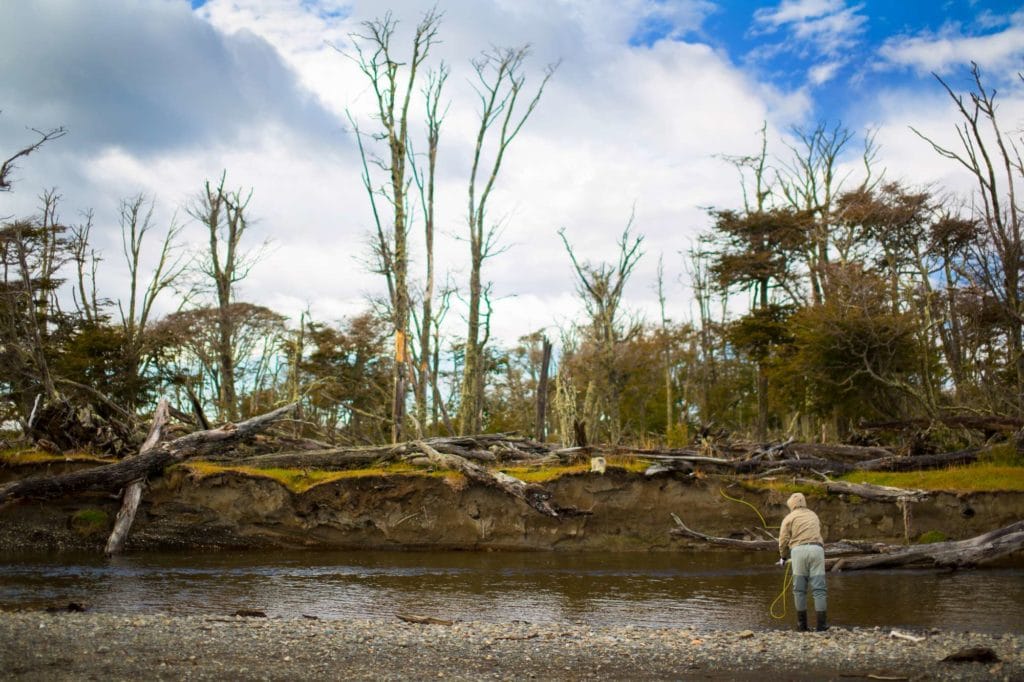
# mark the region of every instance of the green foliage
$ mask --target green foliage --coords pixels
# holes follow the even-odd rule
[[[770,303],[767,307],[755,309],[727,327],[726,336],[730,344],[756,361],[763,362],[771,357],[773,349],[790,343],[794,340],[789,328],[789,319],[794,311],[794,307]]]
[[[152,398],[156,388],[156,376],[143,376],[138,373],[138,359],[132,357],[132,350],[127,342],[122,329],[90,321],[84,325],[64,343],[61,354],[54,360],[54,369],[60,376],[94,388],[121,406],[146,405]]]
[[[792,353],[779,367],[777,376],[792,403],[819,415],[839,415],[849,418],[890,418],[907,413],[908,402],[918,399],[922,385],[921,369],[928,362],[927,353],[919,343],[915,321],[910,314],[894,310],[884,295],[884,283],[858,268],[849,268],[844,271],[837,270],[835,280],[840,285],[834,296],[824,304],[804,308],[792,317],[794,340]]]
[[[367,312],[345,320],[339,327],[318,323],[310,323],[307,328],[308,338],[305,343],[311,349],[299,364],[301,384],[308,387],[306,394],[309,416],[329,428],[337,426],[345,436],[359,442],[384,442],[389,424],[393,359],[390,354],[388,324],[382,317]]]
[[[719,244],[711,270],[722,289],[758,286],[766,289],[770,281],[781,283],[789,280],[794,266],[794,252],[806,243],[808,232],[812,224],[810,213],[782,207],[773,209],[742,212],[715,209],[711,213],[715,221],[714,228]]]

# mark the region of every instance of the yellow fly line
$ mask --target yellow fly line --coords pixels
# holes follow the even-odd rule
[[[793,577],[790,562],[786,562],[782,589],[779,594],[771,604],[769,610],[771,617],[775,619],[783,619],[787,616],[786,601],[786,593],[791,586],[793,581]],[[774,529],[779,526],[769,526],[760,511],[752,504],[744,500],[730,496],[724,490],[720,488],[720,494],[726,499],[743,504],[751,508],[758,516],[764,528],[769,529]],[[776,614],[777,606],[781,602],[782,606],[782,610],[780,614]]]

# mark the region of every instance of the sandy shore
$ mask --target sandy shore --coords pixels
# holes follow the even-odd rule
[[[912,633],[925,638],[918,642],[893,637],[887,630],[834,628],[826,633],[635,628],[590,628],[582,624],[456,623],[449,625],[421,625],[387,621],[339,621],[222,616],[121,615],[88,613],[0,612],[0,678],[22,680],[143,680],[158,679],[275,680],[543,679],[550,680],[667,679],[923,679],[1024,680],[1024,638],[1021,634]],[[1001,662],[950,663],[940,660],[967,646],[990,647]]]

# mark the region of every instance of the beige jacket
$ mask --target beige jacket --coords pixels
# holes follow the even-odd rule
[[[791,548],[804,544],[818,543],[823,544],[819,518],[815,513],[806,507],[806,501],[803,493],[794,493],[787,501],[787,505],[791,511],[784,519],[780,528],[779,543],[781,557],[788,557]]]

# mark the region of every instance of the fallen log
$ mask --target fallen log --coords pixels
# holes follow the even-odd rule
[[[962,466],[977,461],[979,449],[968,449],[942,454],[899,457],[894,456],[858,463],[854,468],[858,470],[869,471],[915,471],[942,468],[952,466]]]
[[[328,471],[343,470],[384,464],[409,455],[410,451],[419,452],[413,443],[401,443],[396,445],[360,447],[356,448],[346,447],[329,448],[296,452],[285,452],[256,455],[240,458],[228,455],[216,457],[211,461],[228,461],[232,464],[262,468],[314,469]],[[456,455],[472,461],[488,463],[496,463],[500,457],[489,451],[462,446],[450,439],[423,440],[440,452]],[[516,459],[536,460],[538,456],[531,453],[521,453]],[[467,442],[466,438],[459,438],[460,442]]]
[[[942,542],[911,546],[887,546],[872,555],[844,557],[834,564],[829,571],[860,570],[871,568],[965,568],[977,566],[1011,555],[1024,549],[1024,519],[1009,525],[966,540]]]
[[[880,459],[893,456],[893,452],[881,447],[859,446],[836,444],[802,443],[789,443],[784,450],[798,458],[808,457],[822,459],[837,458],[861,461]]]
[[[114,527],[105,546],[105,552],[106,556],[112,556],[121,552],[128,533],[134,521],[141,498],[145,480],[142,476],[128,483],[124,490],[121,508],[116,517]],[[160,400],[154,414],[152,426],[145,440],[140,448],[140,454],[155,447],[162,437],[163,429],[169,418],[170,407],[167,398]]]
[[[718,546],[758,551],[767,551],[778,552],[778,539],[773,536],[765,530],[761,533],[767,535],[770,539],[755,540],[731,538],[708,535],[694,530],[685,525],[674,512],[671,516],[675,522],[677,527],[669,531],[671,536],[687,538]],[[826,556],[840,556],[863,553],[872,549],[875,545],[871,543],[864,543],[846,540],[825,544]]]
[[[853,483],[828,479],[822,480],[798,478],[797,483],[823,487],[830,494],[848,494],[871,500],[896,503],[922,501],[930,497],[931,492],[915,489],[906,489],[862,483]]]
[[[159,473],[168,465],[206,454],[214,448],[241,441],[263,430],[295,409],[297,404],[291,404],[268,413],[235,424],[230,423],[214,429],[195,432],[145,450],[134,456],[112,464],[53,477],[27,479],[13,482],[0,487],[0,504],[19,498],[52,498],[92,490],[116,490],[137,479],[150,477]]]
[[[865,543],[847,540],[825,544],[826,569],[834,572],[878,568],[969,568],[985,564],[1024,550],[1024,519],[1001,528],[969,539],[909,546],[878,543]],[[778,551],[778,543],[767,540],[742,540],[704,534],[689,528],[673,513],[677,527],[669,531],[672,536],[693,539],[718,546],[761,551]]]
[[[559,518],[561,510],[555,508],[550,502],[551,494],[542,487],[524,482],[501,472],[491,471],[460,456],[440,452],[423,441],[415,441],[414,445],[438,467],[459,471],[472,481],[494,488],[523,501],[530,507],[543,514]]]

